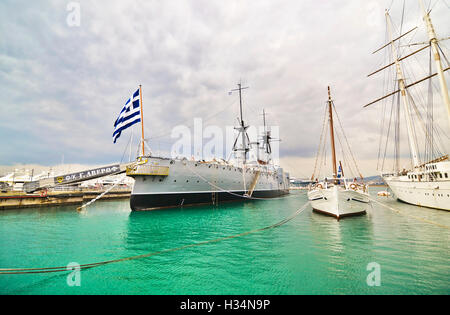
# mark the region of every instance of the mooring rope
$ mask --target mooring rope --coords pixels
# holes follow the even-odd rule
[[[290,216],[272,225],[229,236],[214,239],[185,245],[179,247],[152,252],[145,254],[112,260],[80,265],[78,269],[86,269],[114,263],[145,258],[166,253],[173,252],[193,247],[209,244],[240,237],[276,228],[282,226],[296,217],[306,209],[309,203],[307,201],[303,206]],[[30,268],[20,268],[0,269],[0,275],[13,274],[26,274],[47,273],[62,272],[73,271],[67,269],[67,266],[62,266],[58,267]]]
[[[114,184],[102,193],[85,204],[77,208],[77,211],[81,211],[84,207],[85,208],[91,204],[95,202],[101,198],[110,191],[114,188],[124,180],[123,178],[119,178]]]
[[[423,218],[408,214],[400,210],[394,208],[390,206],[384,204],[370,197],[369,198],[370,200],[390,210],[402,215],[415,219],[422,222],[430,224],[447,229],[450,229],[450,227],[442,224],[437,223],[433,221],[428,220]]]
[[[114,184],[102,193],[85,204],[77,208],[77,211],[81,211],[84,208],[95,202],[101,198],[115,187],[122,182],[123,182],[124,178],[118,178]],[[120,174],[122,171],[120,170],[118,171],[113,173],[108,176],[112,176]],[[129,166],[129,167],[133,167],[139,164],[139,162],[135,162],[130,165]]]

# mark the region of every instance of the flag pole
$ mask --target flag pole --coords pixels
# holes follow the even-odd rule
[[[142,136],[141,140],[142,144],[142,156],[145,156],[144,138],[144,128],[143,111],[142,94],[142,87],[140,84],[139,86],[140,94],[139,92],[140,97],[141,115],[141,120]]]

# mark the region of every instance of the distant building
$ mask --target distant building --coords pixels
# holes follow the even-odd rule
[[[299,187],[297,188],[307,187],[312,181],[308,179],[303,179],[291,178],[290,181],[290,186],[293,187]]]

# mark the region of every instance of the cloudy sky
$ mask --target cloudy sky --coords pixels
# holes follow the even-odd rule
[[[143,87],[145,132],[154,151],[165,151],[175,140],[170,138],[172,127],[182,124],[191,126],[195,117],[204,118],[203,126],[214,125],[223,127],[234,124],[239,111],[237,95],[227,95],[240,82],[251,87],[244,93],[244,116],[250,124],[261,125],[260,111],[265,107],[269,125],[280,126],[280,162],[295,176],[310,176],[319,140],[328,85],[332,85],[332,93],[349,141],[365,176],[376,174],[379,135],[382,104],[364,110],[362,106],[382,95],[384,87],[384,74],[366,79],[367,74],[388,63],[384,52],[371,54],[386,42],[385,9],[389,8],[397,31],[400,27],[403,0],[369,0],[323,1],[303,0],[213,1],[209,0],[137,1],[74,1],[80,8],[79,27],[70,23],[74,6],[63,0],[14,1],[2,0],[0,4],[0,165],[30,164],[51,165],[62,163],[105,164],[121,160],[130,137],[130,131],[125,131],[116,145],[112,141],[113,123],[126,100],[141,83]],[[403,31],[419,26],[405,41],[412,43],[427,40],[425,29],[420,17],[418,0],[406,0]],[[449,37],[450,24],[448,0],[424,0],[426,5],[433,9],[431,15],[439,37]],[[445,110],[436,104],[435,110],[444,135],[449,133]],[[420,88],[427,94],[426,84]],[[408,146],[405,138],[401,148]]]

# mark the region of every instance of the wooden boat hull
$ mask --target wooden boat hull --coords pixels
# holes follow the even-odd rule
[[[369,205],[370,201],[367,193],[356,190],[349,189],[347,190],[338,186],[327,189],[315,189],[308,192],[308,198],[311,203],[313,210],[316,212],[332,216],[338,219],[345,217],[365,214]]]

